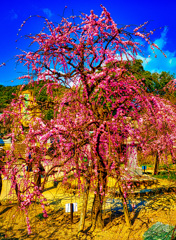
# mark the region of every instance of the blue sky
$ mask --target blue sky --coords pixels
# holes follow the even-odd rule
[[[154,0],[143,1],[133,0],[119,0],[63,0],[51,1],[28,0],[24,1],[18,0],[14,1],[1,1],[0,10],[0,29],[1,33],[0,42],[0,64],[4,62],[7,65],[0,68],[0,84],[5,85],[16,85],[22,83],[17,78],[26,73],[26,69],[22,65],[16,64],[15,56],[21,53],[19,49],[26,50],[28,49],[29,40],[20,37],[30,33],[34,34],[39,32],[42,28],[43,24],[43,20],[35,17],[31,18],[24,26],[17,37],[18,30],[23,22],[31,15],[39,15],[46,17],[55,22],[59,22],[63,13],[65,6],[67,6],[65,13],[65,17],[73,14],[78,15],[82,12],[89,14],[92,9],[98,16],[101,12],[100,4],[104,5],[111,14],[114,20],[118,24],[130,24],[136,26],[148,21],[149,21],[147,28],[149,30],[157,29],[151,39],[164,51],[168,58],[165,58],[161,52],[156,51],[157,59],[149,48],[145,48],[143,55],[139,56],[144,62],[144,69],[153,72],[157,72],[166,71],[172,73],[176,73],[176,19],[175,15],[176,9],[176,2],[173,0],[162,1]]]

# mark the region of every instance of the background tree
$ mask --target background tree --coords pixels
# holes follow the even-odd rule
[[[163,71],[160,73],[154,72],[156,73],[152,73],[149,71],[144,70],[143,66],[142,65],[143,61],[139,59],[134,60],[136,61],[129,61],[125,64],[125,68],[131,73],[138,79],[142,79],[145,86],[147,92],[164,97],[165,97],[168,92],[166,87],[168,83],[172,81],[175,77],[175,75],[168,72]]]

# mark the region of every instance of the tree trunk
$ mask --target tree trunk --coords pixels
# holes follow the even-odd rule
[[[35,184],[38,188],[41,187],[41,176],[40,172],[36,173],[34,175],[34,182]]]
[[[159,155],[157,150],[156,155],[154,167],[154,171],[153,175],[158,175],[159,165]]]
[[[118,184],[120,196],[122,200],[123,209],[126,223],[128,227],[131,227],[132,224],[131,223],[130,217],[128,209],[127,202],[126,198],[124,196],[123,189],[121,185],[121,183],[122,182],[118,181]]]
[[[34,174],[34,182],[36,185],[36,187],[37,185],[39,189],[41,186],[41,176],[45,171],[45,170],[42,165],[40,161],[38,165],[39,171],[38,172]]]
[[[87,180],[86,178],[86,183],[84,192],[83,193],[83,204],[80,216],[80,220],[78,229],[78,233],[83,232],[85,224],[85,221],[87,209],[88,198],[90,185],[90,179]]]
[[[98,189],[96,195],[95,193],[92,209],[92,225],[91,230],[93,231],[96,229],[94,228],[98,228],[102,229],[104,227],[104,223],[102,217],[102,204],[103,204],[100,193],[99,194]]]
[[[94,231],[96,227],[102,229],[104,226],[104,222],[102,218],[102,210],[103,202],[106,190],[107,177],[107,173],[106,172],[102,173],[103,172],[99,173],[99,178],[96,191],[96,194],[95,194],[93,203],[91,217],[92,223],[91,230]],[[100,190],[100,185],[101,183],[103,188],[104,194],[101,195]]]
[[[101,134],[99,132],[97,139],[97,143],[96,147],[97,157],[98,171],[97,182],[96,193],[94,197],[93,205],[92,206],[91,219],[92,227],[91,225],[91,230],[94,231],[96,227],[102,229],[104,226],[104,222],[102,218],[102,209],[104,197],[106,192],[107,182],[107,172],[106,167],[102,158],[99,150],[100,144],[100,138]]]
[[[18,205],[20,205],[21,202],[20,191],[19,192],[17,181],[15,185],[15,190],[18,201]],[[15,179],[16,181],[16,178]]]

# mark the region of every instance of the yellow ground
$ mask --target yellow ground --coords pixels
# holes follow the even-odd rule
[[[26,228],[25,216],[24,212],[19,212],[16,204],[15,195],[11,197],[11,204],[6,197],[10,188],[10,184],[6,179],[3,183],[3,190],[0,199],[2,202],[2,206],[0,206],[0,239],[54,239],[65,239],[69,240],[74,239],[78,239],[76,236],[79,222],[79,215],[82,204],[82,196],[77,193],[75,195],[69,184],[68,184],[66,189],[61,183],[57,187],[53,187],[53,182],[49,182],[46,186],[46,189],[43,194],[46,197],[49,204],[47,207],[48,214],[48,218],[44,219],[39,219],[39,214],[43,212],[39,204],[35,203],[32,204],[29,209],[29,215],[32,229],[32,233],[29,237]],[[90,212],[93,199],[93,193],[91,193],[89,198],[88,211],[86,221],[85,232],[79,239],[111,240],[141,240],[144,232],[155,223],[159,221],[160,222],[176,226],[176,194],[165,194],[144,199],[139,198],[130,200],[130,205],[134,204],[138,207],[139,211],[134,211],[130,212],[133,225],[130,230],[126,225],[121,207],[121,202],[119,198],[113,199],[107,195],[106,199],[106,203],[103,207],[103,217],[105,225],[103,231],[99,230],[92,233],[89,231],[90,225]],[[70,214],[65,212],[65,203],[76,202],[78,203],[78,212],[74,213],[73,223],[70,222]],[[176,184],[162,179],[159,183],[159,187],[166,185],[166,186]],[[118,207],[119,211],[114,214],[111,212]],[[145,200],[147,204],[144,206]]]

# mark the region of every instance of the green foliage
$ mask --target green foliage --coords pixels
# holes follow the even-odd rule
[[[124,68],[128,71],[124,71],[123,76],[131,76],[131,74],[137,79],[143,80],[142,81],[142,86],[140,86],[148,92],[148,93],[152,93],[168,100],[175,104],[176,104],[176,91],[175,91],[171,94],[167,84],[172,81],[175,77],[175,74],[171,74],[168,72],[161,72],[160,74],[156,72],[154,73],[148,72],[150,71],[145,71],[142,64],[142,60],[138,59],[134,61],[127,61],[116,63],[108,63],[106,66],[110,69],[114,67]]]
[[[156,94],[154,95],[158,95],[162,96],[165,95],[167,90],[164,90],[164,88],[171,80],[175,78],[175,74],[171,74],[168,72],[162,71],[160,74],[155,72],[156,73],[152,73],[148,71],[145,71],[142,65],[143,61],[139,59],[138,59],[134,61],[127,61],[124,66],[126,70],[127,68],[127,73],[125,73],[130,75],[131,73],[138,79],[139,79],[143,80],[144,86],[143,86],[147,91],[148,92]],[[113,65],[109,63],[110,64],[107,65],[110,69]],[[120,64],[116,64],[117,67],[120,67]]]
[[[23,91],[28,90],[32,90],[34,96],[37,103],[37,107],[42,111],[44,115],[44,119],[49,120],[50,120],[54,117],[54,113],[53,106],[54,100],[52,100],[56,97],[59,98],[62,96],[66,89],[63,85],[58,88],[53,89],[53,97],[51,98],[50,94],[47,94],[47,89],[44,85],[47,83],[43,81],[40,81],[40,82],[32,84],[28,84],[24,86]],[[17,86],[9,86],[7,87],[0,85],[0,111],[2,112],[4,108],[6,108],[11,102],[14,97],[15,99],[15,96],[11,93],[17,94],[21,87],[21,85]],[[47,102],[51,104],[46,104]]]
[[[162,164],[164,165],[160,165],[159,168],[160,169],[168,170],[172,169],[173,165],[174,164]]]
[[[12,93],[16,93],[17,89],[17,86],[11,87],[13,86],[8,86],[6,87],[2,85],[0,85],[0,110],[2,111],[3,108],[7,107],[15,96],[13,95],[12,94]]]
[[[155,177],[161,179],[176,180],[176,171],[170,171],[166,170],[168,171],[160,171],[158,175],[155,175]]]
[[[175,74],[171,74],[168,72],[163,71],[159,74],[160,73],[152,73],[143,69],[142,62],[143,64],[142,60],[136,60],[136,61],[131,63],[131,64],[126,65],[127,69],[138,79],[142,79],[145,87],[147,91],[153,93],[153,94],[162,96],[166,94],[167,93],[167,89],[164,89],[164,88],[171,80],[175,78]]]
[[[54,115],[54,110],[53,109],[49,109],[45,111],[45,118],[46,120],[50,120],[53,119]]]
[[[46,219],[45,218],[43,215],[43,213],[39,213],[41,214],[36,215],[36,219],[37,218],[40,220]]]

